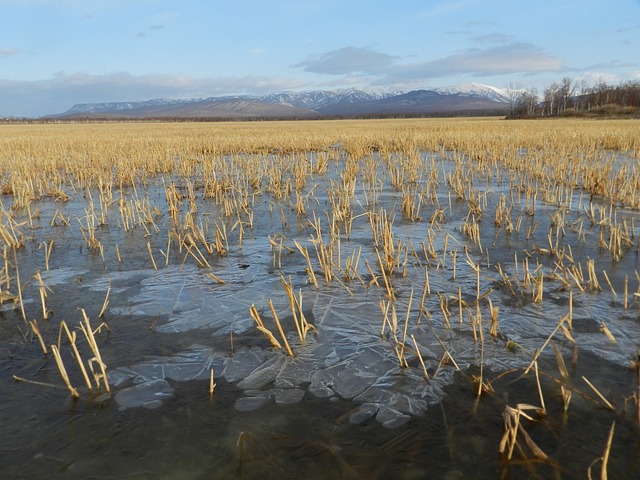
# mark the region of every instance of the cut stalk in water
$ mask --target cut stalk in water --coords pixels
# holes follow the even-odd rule
[[[289,344],[280,322],[277,314],[274,307],[271,299],[269,299],[268,304],[272,312],[277,327],[286,348],[287,354],[293,358],[294,354]]]
[[[51,349],[53,353],[55,360],[64,382],[68,389],[71,393],[73,397],[78,398],[80,397],[77,391],[72,385],[61,357],[57,345],[51,345]]]

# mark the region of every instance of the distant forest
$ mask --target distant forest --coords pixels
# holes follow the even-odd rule
[[[526,118],[564,116],[625,116],[640,117],[640,81],[627,81],[614,86],[602,81],[590,86],[586,81],[574,81],[570,78],[563,78],[561,82],[555,82],[545,88],[541,98],[535,87],[527,90],[510,87],[508,91],[511,105],[509,116],[513,118]]]

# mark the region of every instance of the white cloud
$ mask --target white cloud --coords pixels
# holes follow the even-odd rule
[[[16,48],[0,48],[0,57],[7,57],[20,54],[24,52],[22,49]]]
[[[471,48],[456,54],[434,60],[412,63],[399,63],[400,57],[378,52],[370,48],[346,47],[321,54],[311,56],[304,61],[293,65],[308,72],[321,74],[347,76],[369,76],[374,84],[404,84],[431,79],[463,75],[472,76],[490,76],[516,74],[525,75],[548,72],[560,72],[565,66],[564,61],[531,44],[522,42],[514,42],[506,44],[494,45],[485,48]],[[501,34],[493,34],[485,37],[486,42],[503,43],[511,38]]]
[[[302,62],[293,65],[293,67],[301,68],[306,72],[335,75],[344,75],[358,73],[378,74],[386,71],[399,57],[378,52],[368,47],[355,47],[349,46],[335,50],[320,54],[312,55]]]
[[[397,69],[396,76],[408,76],[423,75],[427,77],[442,77],[463,74],[479,76],[485,76],[511,74],[526,74],[559,71],[564,67],[564,62],[559,58],[545,52],[541,49],[529,43],[519,42],[498,46],[483,49],[479,48],[472,48],[460,53],[434,60],[401,67]]]

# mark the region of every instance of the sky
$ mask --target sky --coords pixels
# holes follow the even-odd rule
[[[464,0],[442,1],[418,0],[83,0],[0,0],[0,116],[39,116],[64,112],[75,104],[145,100],[157,98],[184,98],[352,88],[404,91],[444,87],[471,82],[494,86],[542,89],[567,77],[576,81],[617,83],[640,79],[640,0]]]

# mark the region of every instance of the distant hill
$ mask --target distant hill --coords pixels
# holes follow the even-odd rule
[[[296,92],[283,92],[259,96],[244,95],[188,99],[156,99],[143,101],[77,104],[65,112],[45,117],[52,119],[137,119],[239,118],[299,118],[416,115],[493,112],[498,113],[508,111],[509,99],[498,88],[475,84],[467,84],[445,89],[427,90],[417,90],[406,92],[367,91],[355,89]]]

